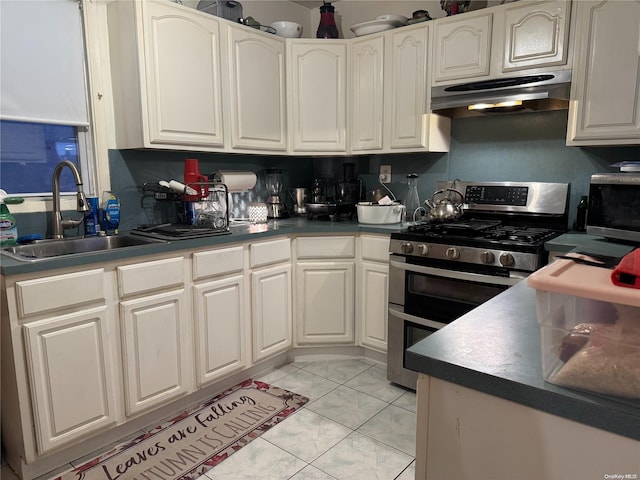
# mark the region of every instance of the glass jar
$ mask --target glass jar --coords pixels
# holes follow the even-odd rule
[[[418,175],[415,173],[409,173],[407,177],[408,190],[405,199],[405,216],[404,220],[407,222],[419,221],[421,216],[421,210],[419,210],[421,206],[417,186]]]
[[[334,15],[335,9],[330,2],[323,1],[323,5],[320,7],[321,17],[316,36],[318,38],[326,38],[335,39],[339,38],[339,35],[335,21]]]

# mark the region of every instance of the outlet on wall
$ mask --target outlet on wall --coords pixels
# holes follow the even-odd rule
[[[380,168],[379,181],[382,183],[391,183],[391,165],[381,165]]]

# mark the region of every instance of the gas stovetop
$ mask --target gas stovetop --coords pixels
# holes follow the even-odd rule
[[[445,243],[456,245],[479,246],[494,247],[498,245],[503,249],[511,248],[517,250],[534,252],[547,241],[562,233],[551,229],[539,227],[510,225],[497,221],[472,219],[467,221],[461,221],[452,223],[434,224],[425,223],[413,225],[393,237],[416,241],[427,241],[435,243]]]
[[[440,263],[453,262],[524,271],[534,271],[546,262],[544,243],[567,231],[569,184],[529,182],[457,182],[436,182],[437,190],[454,188],[462,193],[465,202],[462,206],[463,214],[458,220],[447,223],[419,223],[391,235],[390,253],[406,256],[409,262],[426,264],[433,260]]]

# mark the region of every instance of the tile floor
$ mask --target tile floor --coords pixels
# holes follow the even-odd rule
[[[257,379],[308,397],[309,402],[285,421],[277,425],[202,476],[199,480],[414,480],[416,404],[415,393],[390,384],[386,379],[386,368],[363,359],[291,363],[272,371]],[[0,476],[3,480],[13,480],[11,473],[5,465]]]

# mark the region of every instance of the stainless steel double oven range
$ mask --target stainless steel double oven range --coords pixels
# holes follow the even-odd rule
[[[525,278],[548,261],[544,247],[545,242],[567,231],[569,184],[562,183],[512,182],[456,182],[454,187],[464,195],[463,215],[453,222],[436,224],[415,224],[400,232],[391,235],[390,258],[387,378],[393,382],[415,390],[417,374],[404,367],[404,352],[409,347]],[[451,182],[437,182],[436,189],[451,188]]]

